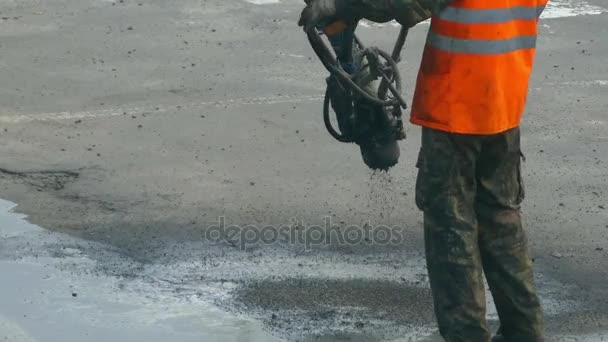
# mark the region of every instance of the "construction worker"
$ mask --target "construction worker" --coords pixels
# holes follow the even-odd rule
[[[422,143],[417,165],[419,171],[416,187],[416,204],[424,213],[424,230],[427,265],[434,301],[434,307],[440,333],[447,342],[487,342],[492,338],[487,326],[483,274],[487,280],[499,315],[501,327],[492,341],[521,342],[543,342],[543,314],[535,288],[531,261],[520,215],[520,205],[524,197],[521,167],[520,131],[519,127],[526,100],[529,80],[534,59],[538,28],[538,18],[548,0],[309,0],[298,23],[307,29],[335,17],[352,23],[362,18],[380,22],[394,19],[409,28],[430,17],[431,24],[417,81],[410,121],[422,127]]]

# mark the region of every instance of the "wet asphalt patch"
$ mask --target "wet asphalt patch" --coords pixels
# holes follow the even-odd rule
[[[237,290],[235,294],[235,300],[242,302],[246,307],[258,308],[271,311],[297,310],[309,313],[312,318],[326,319],[342,315],[346,318],[353,316],[349,308],[355,308],[355,311],[362,312],[370,319],[380,319],[398,322],[405,324],[422,324],[433,323],[431,289],[410,286],[405,283],[399,283],[391,281],[363,279],[317,279],[301,278],[275,281],[271,280],[264,280],[252,282]]]
[[[432,298],[430,288],[414,286],[405,282],[397,282],[388,280],[354,279],[287,278],[278,280],[270,279],[247,282],[233,292],[234,310],[256,315],[271,330],[288,335],[296,340],[309,341],[370,341],[399,336],[403,330],[416,329],[433,326]]]

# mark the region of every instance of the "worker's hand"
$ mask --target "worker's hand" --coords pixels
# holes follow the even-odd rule
[[[298,24],[299,26],[303,26],[305,31],[307,31],[317,25],[321,20],[325,18],[334,16],[336,13],[336,0],[305,0],[307,5],[302,12]]]

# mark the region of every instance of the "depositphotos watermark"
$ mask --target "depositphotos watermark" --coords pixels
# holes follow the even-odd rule
[[[205,240],[215,243],[228,243],[243,250],[250,246],[264,244],[286,243],[304,245],[307,251],[314,246],[327,245],[397,245],[402,243],[404,238],[402,228],[398,226],[374,225],[367,223],[362,226],[356,225],[345,226],[333,224],[331,217],[325,217],[323,225],[306,225],[302,222],[292,217],[290,224],[282,225],[227,225],[225,217],[219,217],[217,225],[212,225],[205,230]]]

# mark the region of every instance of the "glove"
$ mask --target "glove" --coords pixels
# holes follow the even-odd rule
[[[307,6],[303,10],[300,17],[298,24],[299,26],[303,26],[305,31],[307,31],[315,26],[323,19],[334,16],[336,13],[336,0],[305,0]]]

